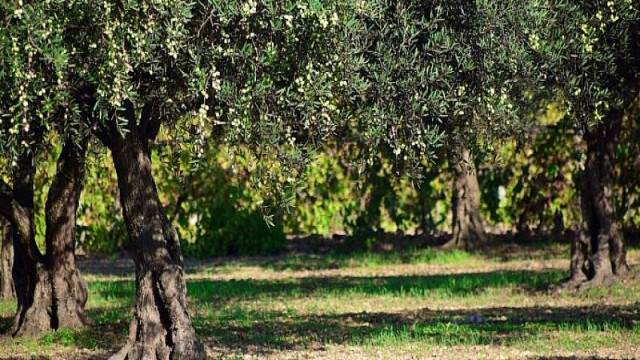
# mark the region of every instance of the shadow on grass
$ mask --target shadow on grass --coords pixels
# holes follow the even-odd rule
[[[290,297],[295,298],[323,295],[334,296],[358,294],[369,295],[432,297],[460,297],[476,295],[489,288],[517,287],[523,291],[532,293],[544,290],[549,284],[557,282],[563,278],[564,271],[498,271],[496,272],[456,274],[448,275],[418,276],[347,277],[313,277],[278,280],[192,280],[187,283],[189,297],[200,302],[222,302],[246,299]],[[108,301],[131,302],[135,294],[134,281],[120,280],[118,281],[98,281],[90,284],[90,291]]]
[[[563,277],[564,273],[560,271],[540,272],[526,271],[502,271],[498,272],[424,276],[343,277],[312,277],[282,280],[250,280],[212,281],[202,280],[192,281],[188,283],[189,296],[200,301],[208,301],[212,299],[224,300],[230,298],[249,299],[263,297],[302,297],[316,295],[330,295],[334,296],[355,294],[376,295],[431,297],[455,297],[476,295],[488,288],[501,288],[515,286],[529,292],[533,292],[546,289],[547,285],[558,281]]]
[[[422,342],[436,346],[473,346],[484,345],[507,346],[521,344],[540,339],[544,331],[567,330],[580,332],[591,331],[601,332],[634,330],[634,325],[640,318],[636,306],[588,306],[584,307],[542,307],[520,308],[501,307],[457,310],[432,310],[426,309],[398,313],[368,312],[324,315],[298,315],[292,312],[258,311],[214,312],[209,317],[194,317],[194,325],[199,336],[222,352],[245,352],[257,355],[265,355],[276,351],[305,349],[320,350],[329,344],[367,346],[391,346],[413,342]],[[48,345],[63,345],[83,349],[101,350],[108,353],[114,353],[126,340],[129,319],[104,317],[104,310],[96,309],[89,312],[93,319],[108,319],[89,328],[77,330],[65,330],[47,334],[37,340],[44,351]],[[482,316],[482,322],[468,323],[469,315]],[[0,323],[7,324],[8,318],[1,318]],[[127,309],[114,309],[126,313]]]
[[[197,331],[207,338],[214,339],[217,347],[231,351],[267,353],[277,350],[311,349],[321,349],[328,344],[365,345],[393,345],[417,341],[424,342],[437,346],[467,345],[471,346],[486,345],[507,346],[538,339],[544,330],[601,331],[613,331],[632,330],[634,322],[640,320],[640,316],[633,306],[626,307],[605,306],[601,307],[559,308],[538,307],[528,308],[496,308],[447,311],[431,311],[427,309],[416,312],[394,313],[353,313],[334,315],[297,316],[284,313],[263,313],[251,315],[239,321],[220,321],[209,326],[203,321],[196,322]],[[478,324],[464,323],[470,315],[480,315],[486,320]]]
[[[569,257],[567,243],[560,243],[544,239],[531,242],[521,243],[503,239],[495,235],[495,239],[488,244],[471,252],[459,250],[445,250],[438,246],[431,246],[411,240],[418,237],[405,237],[408,241],[399,240],[389,243],[383,243],[389,246],[372,251],[360,251],[338,252],[333,245],[322,251],[305,248],[291,251],[282,255],[262,256],[223,257],[201,260],[188,258],[185,262],[185,271],[190,274],[206,272],[223,272],[227,269],[236,267],[253,266],[276,271],[326,270],[353,267],[365,267],[404,264],[458,264],[463,265],[475,260],[506,261],[527,259],[544,261],[549,259]],[[97,275],[133,276],[135,267],[133,261],[128,256],[114,259],[96,258],[85,258],[78,262],[83,274]]]
[[[539,338],[545,330],[592,331],[626,331],[634,328],[634,322],[640,322],[640,316],[636,306],[602,306],[557,308],[549,307],[511,308],[504,307],[455,310],[423,310],[398,313],[360,313],[309,315],[300,315],[291,310],[282,312],[272,311],[248,310],[233,304],[243,300],[280,300],[329,296],[342,300],[356,294],[375,296],[423,297],[426,305],[433,298],[473,297],[490,288],[515,287],[525,292],[537,293],[563,277],[563,271],[499,271],[495,272],[424,276],[358,277],[315,277],[279,280],[204,280],[188,281],[188,295],[199,309],[210,308],[193,319],[197,332],[210,344],[225,351],[247,351],[260,354],[289,349],[321,349],[329,344],[362,345],[391,345],[417,341],[440,346],[465,345],[491,345],[504,346],[531,341]],[[135,294],[134,281],[93,281],[89,287],[95,306],[87,311],[97,324],[87,329],[63,331],[45,335],[37,340],[42,347],[54,344],[112,352],[125,342]],[[4,316],[0,321],[0,331],[7,331],[12,319]],[[481,316],[482,321],[476,323],[465,321],[472,315]]]

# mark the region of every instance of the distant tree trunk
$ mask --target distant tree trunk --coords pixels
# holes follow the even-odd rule
[[[86,286],[75,266],[74,251],[75,219],[84,174],[84,147],[80,148],[68,141],[64,146],[58,162],[56,174],[49,190],[46,207],[46,236],[47,254],[43,256],[38,249],[35,241],[33,219],[33,180],[35,169],[31,155],[24,156],[19,163],[19,169],[14,172],[12,194],[2,193],[2,200],[7,207],[1,208],[3,214],[11,219],[14,230],[14,263],[20,265],[12,267],[17,300],[17,312],[10,331],[13,336],[32,335],[64,327],[78,327],[90,323],[83,310],[87,295]]]
[[[421,235],[425,235],[428,233],[427,222],[426,196],[425,195],[423,189],[419,189],[418,194],[419,194],[420,216],[420,229],[422,233]]]
[[[626,252],[623,235],[618,221],[613,197],[614,177],[613,170],[615,159],[617,142],[622,122],[622,111],[611,111],[605,120],[594,129],[585,135],[587,146],[587,157],[581,186],[580,197],[582,213],[577,233],[572,246],[571,267],[571,278],[564,285],[571,288],[584,289],[593,286],[611,284],[617,277],[626,275],[629,269],[626,259]]]
[[[128,341],[125,346],[111,359],[205,359],[204,345],[197,339],[187,309],[186,288],[179,242],[177,234],[170,224],[158,196],[156,185],[152,176],[150,152],[148,141],[137,131],[132,131],[123,136],[117,136],[110,147],[113,155],[117,175],[124,218],[128,232],[135,249],[134,258],[136,269],[136,292],[137,298]]]
[[[0,221],[0,236],[2,237],[2,241],[0,257],[0,299],[5,300],[12,300],[15,298],[15,294],[12,277],[12,272],[14,253],[13,255],[12,232],[9,223],[2,218]]]
[[[469,149],[463,148],[460,152],[460,158],[456,160],[454,167],[454,185],[452,199],[452,238],[442,247],[447,248],[469,249],[476,247],[486,241],[485,231],[482,217],[480,211],[480,191],[476,173],[473,169],[473,160]]]

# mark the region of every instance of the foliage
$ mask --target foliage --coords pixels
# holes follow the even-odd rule
[[[522,4],[506,1],[261,1],[211,1],[204,3],[164,0],[115,4],[107,1],[85,0],[71,2],[2,3],[0,82],[5,90],[0,95],[2,165],[9,165],[25,145],[56,143],[69,133],[84,96],[94,97],[87,123],[97,135],[112,125],[123,133],[133,130],[126,113],[133,111],[139,118],[146,110],[164,126],[153,148],[162,199],[172,210],[178,203],[177,222],[191,254],[225,254],[229,252],[274,251],[283,244],[283,232],[331,234],[335,232],[437,230],[446,227],[448,187],[445,158],[438,148],[442,143],[470,146],[481,154],[502,154],[504,168],[493,168],[489,156],[479,157],[478,169],[492,221],[518,227],[551,228],[558,213],[565,228],[573,221],[574,182],[580,159],[572,145],[571,119],[582,132],[614,106],[628,109],[630,100],[621,101],[637,81],[637,61],[638,7],[632,1],[533,1]],[[112,252],[125,243],[111,164],[98,153],[90,168],[80,219],[87,249]],[[637,179],[626,170],[634,166],[638,152],[633,141],[637,122],[630,112],[619,153],[619,206],[628,224],[636,223]],[[535,122],[536,107],[554,100],[567,117],[562,123],[541,125]],[[276,212],[266,219],[277,226],[270,232],[255,218],[274,204],[297,205]],[[529,149],[502,139],[515,132],[533,137]],[[52,169],[46,154],[42,155],[43,175]],[[369,168],[361,167],[362,160],[369,160]],[[46,175],[38,188],[46,189]]]
[[[357,197],[360,192],[354,177],[354,167],[349,163],[348,154],[358,149],[339,149],[329,146],[326,151],[318,153],[308,166],[304,175],[305,179],[305,186],[297,190],[295,206],[289,212],[285,213],[283,219],[288,230],[298,235],[319,234],[325,236],[330,236],[344,231],[347,218],[352,214],[348,211],[357,205]]]
[[[232,165],[227,147],[215,147],[210,149],[202,159],[198,171],[191,172],[186,180],[171,170],[177,167],[165,165],[158,168],[160,181],[159,186],[161,197],[165,199],[173,217],[182,240],[185,256],[206,257],[232,255],[247,255],[266,254],[278,252],[284,248],[285,240],[282,221],[276,221],[269,225],[263,219],[261,194],[249,184],[251,166],[237,157]],[[182,163],[182,169],[188,169],[189,163]]]
[[[640,227],[640,170],[640,144],[637,140],[640,136],[640,101],[636,100],[627,113],[623,123],[620,142],[617,151],[617,165],[615,172],[617,179],[617,189],[615,190],[617,202],[617,210],[624,228],[630,231],[638,231]]]
[[[111,157],[103,152],[99,145],[94,145],[90,150],[86,168],[84,189],[81,195],[77,224],[77,247],[81,252],[90,253],[115,254],[121,250],[130,248],[122,215],[114,167]]]
[[[5,163],[1,170],[6,174],[18,165],[20,156],[29,152],[33,152],[47,144],[47,131],[53,127],[48,124],[49,118],[56,116],[61,120],[57,129],[61,135],[66,136],[68,121],[73,112],[68,103],[64,76],[66,71],[68,54],[61,44],[63,29],[60,25],[59,14],[55,12],[56,5],[51,1],[25,4],[21,1],[2,1],[0,5],[0,86],[3,90],[0,94],[0,152]]]
[[[552,230],[561,233],[566,229],[570,229],[574,223],[579,209],[576,208],[575,191],[576,187],[574,178],[580,165],[581,156],[580,147],[575,147],[575,135],[567,126],[564,110],[558,108],[557,103],[550,103],[544,113],[537,116],[537,127],[530,133],[530,140],[524,143],[510,142],[498,149],[501,159],[501,166],[483,170],[480,179],[484,193],[485,207],[491,221],[505,225],[523,235],[530,235],[534,233],[547,233]]]
[[[327,236],[344,233],[357,236],[360,243],[380,232],[403,233],[420,231],[435,232],[441,230],[445,225],[448,209],[447,189],[448,175],[442,171],[443,165],[433,164],[417,184],[406,177],[395,179],[393,162],[382,156],[372,166],[362,169],[357,163],[359,149],[355,145],[350,146],[346,145],[342,148],[329,147],[310,163],[304,176],[306,186],[298,190],[295,207],[283,215],[287,229],[294,233],[303,235],[316,234]]]
[[[530,35],[537,40],[532,48],[540,55],[540,67],[547,71],[546,78],[561,95],[562,106],[576,123],[578,128],[584,131],[603,119],[612,110],[625,110],[637,95],[637,73],[640,59],[637,55],[638,44],[637,40],[640,33],[640,10],[635,2],[630,0],[609,1],[599,0],[588,1],[558,1],[553,9],[548,9],[545,24],[537,24],[535,32]]]

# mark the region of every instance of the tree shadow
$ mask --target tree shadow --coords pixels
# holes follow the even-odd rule
[[[187,281],[187,290],[189,298],[201,302],[222,302],[270,297],[279,297],[298,298],[319,295],[329,295],[334,296],[358,294],[367,295],[410,296],[429,298],[433,296],[448,297],[462,297],[476,295],[490,288],[516,287],[519,291],[532,294],[546,291],[548,284],[557,282],[566,275],[561,271],[495,271],[483,273],[469,273],[445,275],[412,276],[373,276],[359,277],[355,276],[335,277],[309,277],[289,279],[265,280],[246,279],[240,280],[210,280],[204,279]],[[96,281],[91,286],[91,291],[103,298],[128,303],[135,295],[135,286],[132,280],[118,280],[116,281]]]
[[[251,299],[259,297],[303,297],[320,294],[343,295],[357,294],[370,295],[414,296],[429,298],[435,294],[447,297],[461,297],[475,295],[489,288],[515,287],[527,293],[546,291],[548,284],[558,281],[566,274],[560,271],[541,272],[537,271],[494,271],[496,272],[421,276],[374,276],[358,277],[354,276],[338,277],[310,277],[280,280],[231,280],[227,281],[215,280],[195,280],[188,283],[189,296],[202,302],[213,299],[222,300],[232,298]]]
[[[578,331],[606,331],[611,327],[623,330],[632,330],[634,321],[640,320],[640,316],[634,306],[595,306],[591,307],[561,308],[540,307],[526,308],[499,307],[495,308],[459,310],[424,310],[398,313],[350,313],[334,315],[316,315],[294,316],[284,313],[266,313],[241,321],[221,321],[214,325],[198,324],[197,331],[209,339],[214,339],[218,348],[229,351],[239,351],[263,354],[275,351],[315,348],[320,349],[329,344],[363,345],[381,343],[397,338],[401,341],[425,341],[437,346],[467,345],[472,346],[490,345],[505,346],[514,345],[535,337],[545,330],[564,329],[568,328]],[[481,315],[485,320],[481,323],[468,323],[464,321],[470,315]]]
[[[505,346],[517,345],[540,336],[544,331],[563,330],[604,332],[614,330],[626,331],[634,329],[634,324],[640,322],[640,313],[635,305],[622,306],[595,305],[576,307],[529,307],[525,308],[503,307],[450,310],[432,310],[425,308],[415,311],[405,311],[396,313],[380,312],[356,312],[337,314],[300,315],[290,311],[268,311],[239,309],[235,311],[218,311],[194,316],[194,325],[198,334],[208,343],[225,352],[243,352],[259,356],[285,350],[321,350],[330,344],[362,346],[393,343],[394,339],[400,342],[426,342],[435,346],[453,346],[457,345],[478,346],[486,345]],[[109,353],[114,352],[126,339],[131,309],[127,306],[107,309],[89,309],[88,314],[97,322],[94,326],[52,336],[48,341],[55,343],[66,341],[76,348],[98,350]],[[209,294],[209,299],[198,304],[222,309],[224,305],[212,298],[213,294]],[[6,330],[12,320],[4,316],[0,321],[0,330]],[[538,359],[589,359],[578,357],[542,357]],[[468,321],[479,317],[481,321]]]

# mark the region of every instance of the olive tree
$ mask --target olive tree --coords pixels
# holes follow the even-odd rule
[[[586,147],[582,160],[579,185],[581,216],[572,248],[571,261],[571,277],[565,286],[582,289],[611,282],[617,277],[624,276],[630,271],[626,259],[625,243],[617,215],[613,194],[616,176],[613,172],[622,122],[628,110],[637,99],[640,89],[638,78],[640,67],[640,10],[637,3],[628,0],[612,1],[555,1],[545,22],[531,35],[550,86],[554,88],[569,117],[574,123],[577,135]]]
[[[496,143],[500,144],[503,140],[525,132],[530,126],[524,114],[537,106],[530,93],[538,81],[534,74],[535,65],[528,47],[527,34],[529,24],[542,16],[535,6],[535,2],[524,4],[508,1],[476,1],[461,3],[452,7],[450,11],[455,11],[461,19],[455,27],[456,41],[459,47],[465,51],[459,57],[469,63],[468,69],[458,80],[460,84],[456,105],[450,113],[447,127],[450,165],[454,174],[452,204],[452,237],[444,247],[473,248],[486,241],[484,222],[481,213],[480,191],[473,154],[479,150],[483,153],[486,161]]]
[[[284,153],[276,170],[283,174],[292,174],[292,167],[305,152],[298,151],[298,144],[319,141],[333,129],[331,114],[337,110],[333,103],[331,86],[336,80],[332,71],[334,46],[340,45],[337,40],[338,8],[319,1],[301,3],[296,1],[242,1],[197,3],[186,1],[121,2],[82,0],[63,4],[61,11],[65,17],[65,43],[73,69],[68,75],[74,104],[78,106],[82,120],[113,156],[125,223],[133,246],[136,271],[136,305],[127,343],[113,359],[197,359],[205,357],[204,345],[197,338],[187,309],[186,288],[179,240],[160,200],[152,173],[151,152],[166,143],[189,150],[197,158],[208,142],[222,141],[255,150],[255,155]],[[268,179],[258,178],[261,185],[268,186]]]
[[[66,65],[66,54],[60,44],[61,29],[59,21],[50,3],[1,2],[0,7],[1,18],[0,35],[0,116],[2,120],[0,127],[0,150],[2,154],[2,172],[0,180],[0,214],[11,223],[13,252],[12,276],[17,300],[17,312],[10,330],[12,335],[29,335],[62,327],[77,327],[90,323],[83,310],[87,297],[86,285],[75,265],[74,249],[76,212],[82,186],[86,140],[71,123],[72,110],[65,101],[63,76]],[[34,179],[38,156],[54,138],[63,143],[56,173],[49,189],[45,210],[46,228],[45,240],[46,252],[42,255],[36,244],[34,232]]]
[[[455,173],[453,193],[453,236],[447,247],[473,247],[484,240],[483,221],[480,214],[479,189],[473,163],[472,152],[490,152],[496,140],[526,131],[529,120],[521,115],[531,109],[533,92],[539,79],[534,70],[536,65],[529,47],[527,32],[530,22],[538,21],[544,14],[536,7],[537,3],[517,4],[507,1],[424,1],[418,2],[381,0],[363,3],[355,12],[355,25],[348,28],[348,42],[353,55],[349,55],[351,73],[350,83],[363,85],[354,89],[358,96],[354,96],[348,107],[356,124],[355,129],[364,148],[374,151],[381,150],[395,162],[399,173],[402,168],[419,176],[423,162],[432,163],[437,160],[434,150],[443,145],[449,148],[451,166]]]

